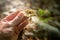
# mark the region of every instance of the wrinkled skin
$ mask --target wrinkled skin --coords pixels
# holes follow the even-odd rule
[[[28,23],[26,15],[25,17],[24,14],[19,11],[17,11],[15,12],[10,15],[9,15],[0,21],[0,40],[17,40],[19,33]]]

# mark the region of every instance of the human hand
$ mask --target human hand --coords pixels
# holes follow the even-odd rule
[[[17,40],[19,33],[28,23],[26,15],[25,17],[24,14],[19,11],[17,11],[15,12],[10,15],[9,15],[0,21],[0,33],[1,35],[2,33],[1,37],[2,35],[5,36],[1,38],[0,39],[0,40],[5,39],[3,40]],[[3,38],[5,37],[6,39]],[[4,35],[3,34],[6,34]],[[8,39],[8,37],[9,37],[9,38]]]

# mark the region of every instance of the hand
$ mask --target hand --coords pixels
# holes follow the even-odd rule
[[[19,33],[28,23],[26,15],[25,17],[24,14],[19,11],[17,11],[15,12],[10,15],[9,15],[0,21],[0,30],[1,34],[0,32],[1,35],[2,33],[1,37],[2,35],[7,38],[7,39],[6,40],[17,40]],[[2,38],[4,37],[0,38],[0,40],[4,39],[5,40],[4,38]],[[8,39],[8,38],[9,36],[11,38]],[[4,35],[2,34],[4,34],[6,35]]]

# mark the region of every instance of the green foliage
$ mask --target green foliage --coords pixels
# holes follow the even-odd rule
[[[48,21],[52,19],[52,17],[48,17],[50,18],[42,19],[43,22],[48,23]]]
[[[41,16],[47,15],[48,17],[50,15],[50,11],[41,9],[38,10],[38,15]]]
[[[41,16],[45,15],[44,14],[44,10],[40,9],[38,11],[38,15]]]
[[[38,15],[41,20],[42,21],[47,23],[48,21],[52,19],[52,17],[50,17],[50,12],[46,10],[40,9],[38,11]]]

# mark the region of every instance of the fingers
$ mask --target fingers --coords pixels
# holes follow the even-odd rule
[[[14,19],[10,21],[13,26],[15,26],[19,24],[22,20],[24,18],[25,18],[24,14],[23,13],[19,13]]]
[[[15,34],[19,34],[19,33],[28,23],[27,19],[26,21],[25,19],[22,23],[15,27],[14,26]]]
[[[28,23],[28,21],[26,19],[25,21],[21,23],[18,27],[19,31],[21,31]]]
[[[3,19],[2,20],[2,21],[7,22],[11,25],[14,26],[18,25],[20,23],[26,19],[28,17],[25,17],[24,13],[20,12],[21,11],[17,11],[15,12],[10,15],[9,15]]]
[[[16,26],[17,25],[22,21],[28,17],[25,17],[23,13],[20,13],[20,11],[17,11],[8,16],[3,19],[2,20],[6,22],[9,22],[11,25]]]
[[[9,15],[3,19],[1,20],[3,20],[6,21],[4,20],[11,21],[13,19],[15,19],[13,18],[17,16],[16,15],[21,11],[15,11],[15,12]]]
[[[24,17],[19,24],[23,22],[23,21],[28,19],[28,17],[24,16]]]

